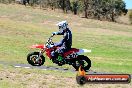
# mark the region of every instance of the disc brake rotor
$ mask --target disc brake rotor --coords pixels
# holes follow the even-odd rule
[[[40,57],[38,61],[38,64],[41,64],[42,62],[42,58]]]
[[[34,56],[30,59],[34,62],[32,63],[35,63],[36,59]]]
[[[34,64],[36,63],[36,59],[39,57],[35,55],[36,56],[32,56],[31,58],[31,62],[32,60]]]

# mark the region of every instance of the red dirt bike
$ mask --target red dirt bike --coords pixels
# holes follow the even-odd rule
[[[51,36],[47,41],[45,44],[39,44],[41,45],[35,44],[37,45],[32,45],[31,48],[38,48],[42,50],[38,52],[32,52],[27,55],[27,59],[28,63],[32,65],[33,66],[39,66],[43,65],[45,61],[45,57],[43,55],[44,51],[46,54],[46,56],[48,56],[52,62],[58,64],[60,66],[65,65],[63,64],[68,64],[73,66],[77,71],[80,65],[81,66],[83,67],[85,71],[89,70],[89,69],[91,66],[91,61],[87,56],[81,55],[79,54],[86,52],[91,52],[91,50],[81,49],[71,48],[71,49],[67,51],[62,54],[55,54],[57,58],[55,58],[53,59],[51,55],[51,52],[56,50],[59,47],[53,47],[54,43],[52,41],[52,37],[54,36]]]

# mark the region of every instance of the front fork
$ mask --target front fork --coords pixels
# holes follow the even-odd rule
[[[36,62],[38,62],[40,58],[41,54],[42,56],[45,51],[44,49],[41,49],[41,51],[39,51],[39,54],[37,60],[36,58]]]

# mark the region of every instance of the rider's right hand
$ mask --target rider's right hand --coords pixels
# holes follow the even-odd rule
[[[52,33],[52,37],[53,36],[56,34]]]
[[[57,32],[53,32],[52,35],[53,36],[57,34]]]

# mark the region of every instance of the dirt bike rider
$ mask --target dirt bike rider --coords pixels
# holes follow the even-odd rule
[[[54,32],[53,31],[52,36],[57,35],[63,35],[63,39],[58,43],[54,44],[54,46],[58,47],[58,46],[60,47],[56,50],[52,52],[51,53],[52,58],[57,58],[55,54],[57,53],[63,55],[61,54],[65,52],[70,49],[71,49],[72,43],[72,34],[68,26],[68,25],[67,21],[62,21],[57,24],[57,25],[59,28],[59,32]],[[61,62],[63,59],[62,57]]]

